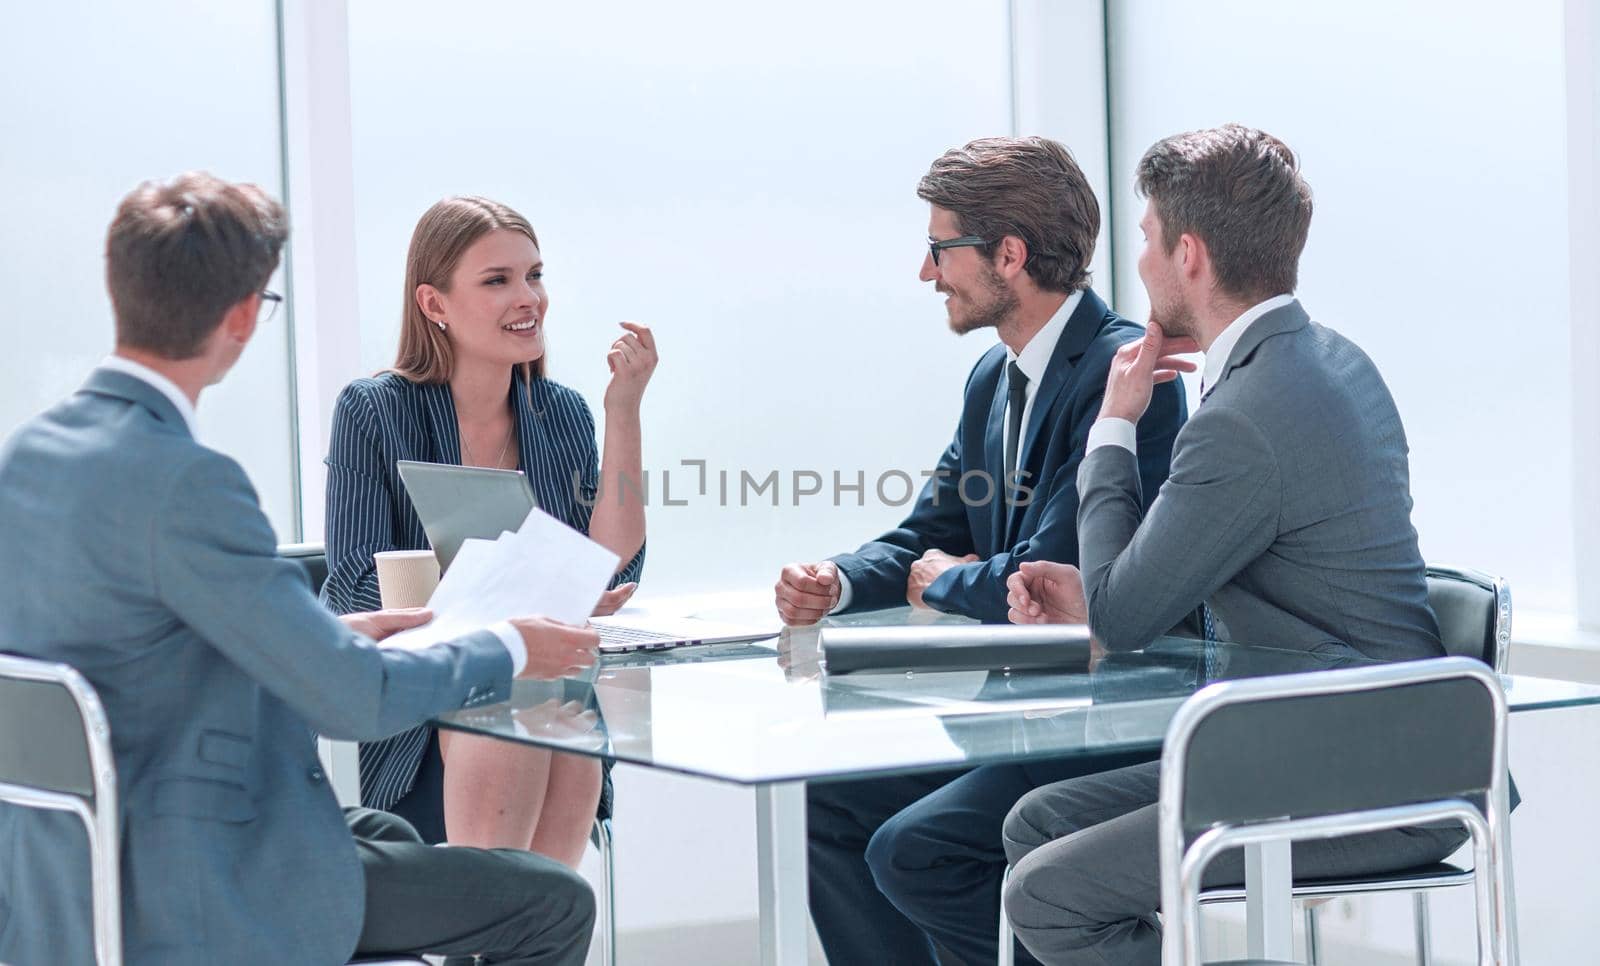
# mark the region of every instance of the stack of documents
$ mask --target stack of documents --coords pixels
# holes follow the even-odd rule
[[[620,563],[618,556],[536,507],[515,533],[507,531],[495,540],[466,539],[428,602],[435,615],[429,624],[398,633],[381,642],[384,647],[418,649],[454,639],[510,618],[538,615],[577,626],[585,624]]]

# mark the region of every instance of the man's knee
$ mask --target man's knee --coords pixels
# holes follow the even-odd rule
[[[865,851],[865,861],[879,890],[898,907],[903,907],[902,898],[913,893],[921,878],[923,863],[917,862],[918,846],[925,838],[907,814],[903,812],[890,818],[880,826],[868,841]]]
[[[1009,811],[1002,825],[1002,842],[1009,862],[1013,867],[1034,850],[1050,841],[1050,837],[1044,832],[1036,820],[1038,811],[1037,792],[1031,792],[1019,800]]]
[[[401,842],[419,843],[423,841],[413,826],[403,818],[388,812],[371,809],[352,807],[345,809],[346,822],[353,836],[368,841]]]
[[[561,866],[549,879],[546,888],[552,916],[547,916],[544,925],[546,931],[567,937],[587,940],[593,931],[597,910],[596,898],[588,882],[574,870]]]
[[[1011,867],[1002,895],[1003,908],[1019,940],[1031,950],[1042,948],[1043,934],[1049,933],[1059,937],[1063,931],[1082,928],[1091,924],[1087,918],[1074,909],[1070,890],[1071,871],[1040,861],[1041,855],[1032,855]]]

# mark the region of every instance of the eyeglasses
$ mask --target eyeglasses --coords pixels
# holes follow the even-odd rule
[[[275,314],[278,307],[284,300],[283,296],[269,290],[264,290],[260,293],[261,303],[258,312],[258,324],[268,322]]]
[[[943,250],[962,247],[976,247],[990,244],[991,240],[972,235],[964,235],[952,239],[940,240],[929,239],[929,250],[933,263],[937,266],[940,262],[940,254]]]

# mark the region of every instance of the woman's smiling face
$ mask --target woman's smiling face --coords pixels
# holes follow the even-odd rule
[[[542,279],[543,265],[540,251],[530,238],[516,230],[496,229],[479,238],[464,251],[453,272],[448,293],[423,284],[416,294],[429,318],[446,322],[448,334],[460,358],[513,365],[538,360],[544,353],[543,329],[549,300]]]

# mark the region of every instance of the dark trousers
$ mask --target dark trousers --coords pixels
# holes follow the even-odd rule
[[[1005,845],[1013,866],[1004,902],[1018,938],[1040,961],[1051,966],[1160,966],[1162,938],[1156,915],[1160,900],[1158,837],[1159,764],[1153,762],[1044,786],[1022,798],[1004,824]],[[1297,842],[1291,847],[1294,874],[1309,878],[1351,877],[1387,873],[1444,860],[1466,840],[1468,832],[1459,828],[1407,828],[1331,839]],[[1205,887],[1238,885],[1245,878],[1242,850],[1225,851],[1207,866],[1202,881]]]
[[[809,908],[831,966],[922,966],[941,962],[935,945],[949,954],[943,961],[973,965],[996,962],[1001,881],[1007,864],[1001,831],[1008,811],[1028,791],[1062,780],[1151,759],[1156,752],[1042,761],[851,782],[815,784],[808,787]],[[1019,963],[1033,961],[1019,950]]]
[[[587,883],[578,874],[557,862],[531,852],[428,846],[408,823],[393,814],[364,809],[346,809],[346,818],[355,839],[365,879],[366,909],[357,955],[367,956],[386,954],[445,954],[451,963],[465,963],[478,954],[485,963],[512,966],[581,966],[587,955],[595,914],[595,900]]]

